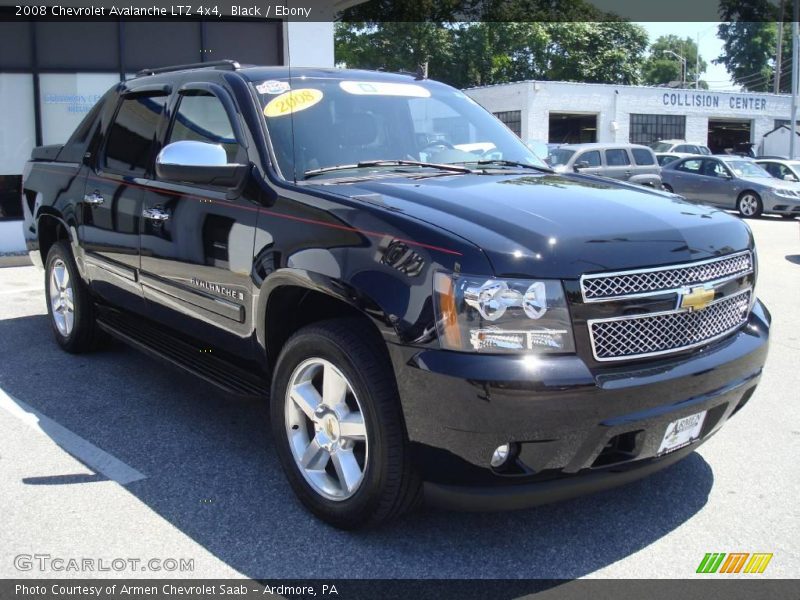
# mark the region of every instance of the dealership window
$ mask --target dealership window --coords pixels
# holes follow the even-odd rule
[[[518,136],[521,137],[521,111],[502,111],[493,113],[493,114]]]
[[[124,98],[109,132],[105,153],[105,166],[113,171],[140,176],[146,172],[152,152],[156,130],[165,105],[166,96],[136,96]]]
[[[0,105],[3,109],[0,113],[0,220],[17,219],[22,218],[21,201],[21,176],[24,166],[35,144],[35,123],[33,93],[33,77],[28,74],[14,74],[0,73]]]
[[[685,139],[686,118],[682,115],[630,114],[630,126],[629,139],[631,143],[646,144],[666,139]]]
[[[72,133],[98,100],[113,86],[121,81],[118,73],[80,73],[58,74],[40,74],[40,105],[42,124],[42,144],[62,144],[67,141]]]
[[[181,98],[178,111],[169,138],[169,143],[180,141],[200,141],[220,145],[225,149],[229,163],[243,162],[244,157],[239,156],[241,148],[235,138],[232,126],[224,107],[218,98],[210,94],[199,94],[195,95],[185,95]]]

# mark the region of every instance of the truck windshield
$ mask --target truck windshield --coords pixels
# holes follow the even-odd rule
[[[553,167],[565,165],[569,162],[570,158],[575,154],[575,150],[560,148],[551,151],[548,158],[548,163]]]
[[[512,163],[546,168],[545,164],[506,126],[463,93],[445,85],[429,81],[347,80],[303,77],[259,82],[254,85],[262,104],[262,111],[281,173],[286,179],[302,180],[312,176],[337,177],[387,169],[407,171],[435,170],[436,165],[461,165],[478,168],[513,168]],[[469,169],[446,169],[448,173],[469,172]]]

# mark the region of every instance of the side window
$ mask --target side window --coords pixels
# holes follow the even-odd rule
[[[651,151],[643,148],[632,148],[631,151],[633,155],[634,160],[637,165],[654,165],[655,163],[654,157]]]
[[[725,168],[719,161],[707,159],[703,161],[703,174],[709,177],[714,177],[721,178],[726,176],[727,172]]]
[[[625,166],[630,164],[630,160],[627,153],[624,149],[610,149],[605,151],[606,162],[607,166]]]
[[[697,153],[693,148],[692,146],[686,144],[682,144],[675,147],[673,151],[675,152],[682,153]]]
[[[781,178],[783,174],[782,166],[775,163],[769,162],[767,163],[760,163],[760,166],[766,170],[771,176]]]
[[[700,174],[701,166],[703,161],[699,159],[693,159],[691,160],[687,160],[676,166],[676,170],[692,174]]]
[[[124,98],[109,131],[102,164],[108,169],[126,174],[139,176],[144,175],[150,164],[156,130],[160,119],[164,111],[167,96],[137,96]]]
[[[236,141],[231,123],[222,103],[216,96],[205,93],[199,94],[183,95],[180,100],[177,111],[167,143],[190,140],[222,145],[226,152],[228,163],[244,162],[244,150]]]
[[[789,180],[796,181],[797,180],[793,173],[787,166],[779,164],[778,167],[778,177],[782,179],[788,176],[791,179],[787,179]]]
[[[575,162],[576,164],[580,162],[586,162],[588,165],[588,167],[601,167],[601,160],[599,151],[589,151],[585,152],[578,157]]]

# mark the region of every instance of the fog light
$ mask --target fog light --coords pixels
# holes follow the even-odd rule
[[[510,444],[504,444],[495,449],[490,462],[491,466],[496,468],[502,466],[509,458],[511,453]]]

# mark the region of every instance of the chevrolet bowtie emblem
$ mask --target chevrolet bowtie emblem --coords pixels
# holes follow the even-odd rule
[[[681,295],[679,307],[683,309],[687,309],[691,311],[702,310],[712,303],[715,297],[715,290],[712,288],[706,288],[701,286],[693,288],[688,292],[684,293]]]

